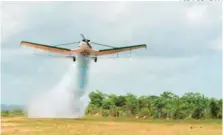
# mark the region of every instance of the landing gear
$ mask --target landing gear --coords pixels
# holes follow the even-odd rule
[[[75,62],[76,61],[76,57],[73,57],[73,61]]]
[[[92,57],[92,59],[95,61],[93,62],[97,62],[97,57]]]
[[[94,62],[97,62],[97,57],[95,57],[94,60]]]

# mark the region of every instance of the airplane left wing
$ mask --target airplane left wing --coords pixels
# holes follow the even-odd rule
[[[110,49],[100,50],[96,52],[97,57],[98,56],[103,55],[107,55],[121,52],[135,50],[136,49],[143,48],[147,48],[147,45],[146,44],[143,44],[139,45],[135,45],[123,47],[119,47]]]
[[[58,47],[52,46],[41,44],[31,42],[23,41],[19,44],[23,46],[27,46],[43,50],[55,53],[63,54],[68,55],[72,53],[72,50],[65,48]]]

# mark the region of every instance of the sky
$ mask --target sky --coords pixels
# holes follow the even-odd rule
[[[3,2],[1,9],[1,77],[1,102],[5,104],[25,104],[32,94],[41,91],[46,91],[56,85],[67,71],[72,60],[68,59],[48,57],[43,55],[38,55],[35,50],[27,48],[21,48],[19,45],[22,40],[52,45],[82,40],[79,33],[83,33],[86,37],[92,41],[117,46],[124,46],[144,43],[148,45],[147,50],[142,49],[132,52],[132,59],[122,58],[118,59],[102,58],[98,58],[98,63],[91,62],[88,81],[88,92],[97,89],[106,93],[122,94],[131,93],[138,95],[158,95],[165,91],[169,91],[179,95],[189,92],[199,92],[209,97],[222,98],[222,44],[222,8],[220,2],[210,2],[208,3],[202,2],[98,2]],[[74,48],[78,45],[73,45],[68,48]],[[97,49],[99,46],[92,46]]]

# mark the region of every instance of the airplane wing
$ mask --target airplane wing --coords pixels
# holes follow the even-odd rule
[[[135,45],[123,47],[119,47],[110,49],[100,50],[96,52],[97,57],[98,56],[103,55],[107,55],[121,52],[135,50],[136,49],[143,48],[147,48],[147,45],[146,44],[143,44],[139,45]]]
[[[20,45],[25,46],[27,46],[43,50],[55,53],[63,54],[68,55],[72,53],[72,50],[65,48],[58,47],[54,46],[52,46],[41,44],[30,42],[25,41],[21,41]]]

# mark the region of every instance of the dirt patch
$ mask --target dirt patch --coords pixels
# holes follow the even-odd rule
[[[23,128],[19,127],[21,128],[15,127],[6,127],[8,128],[3,128],[2,131],[2,133],[8,134],[23,133],[30,133],[34,132],[39,131],[39,130],[27,128]]]
[[[1,117],[1,122],[6,122],[11,121],[22,120],[25,118],[23,117]]]
[[[222,126],[217,124],[191,124],[185,123],[181,124],[175,123],[155,123],[149,122],[151,123],[142,122],[144,123],[134,122],[122,122],[107,120],[109,121],[93,121],[85,119],[84,121],[68,119],[54,119],[50,120],[38,119],[14,118],[10,118],[12,119],[8,119],[7,118],[8,122],[3,122],[2,132],[6,135],[16,134],[17,135],[30,134],[53,135],[58,134],[75,135],[73,134],[82,135],[112,135],[151,135],[221,135],[221,130]]]
[[[3,127],[15,126],[19,126],[21,124],[18,124],[10,122],[4,122],[0,125]]]

